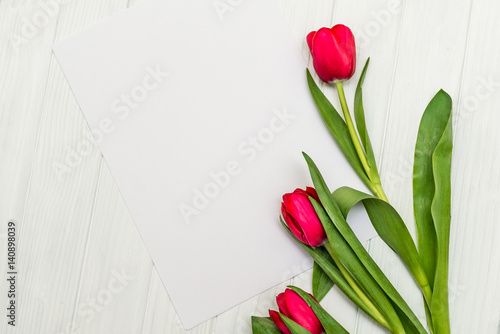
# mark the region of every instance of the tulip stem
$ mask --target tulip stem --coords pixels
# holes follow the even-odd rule
[[[350,274],[340,261],[334,252],[330,244],[326,242],[325,247],[342,274],[355,293],[356,293],[365,304],[372,313],[373,314],[369,314],[371,317],[383,326],[392,331],[392,329],[383,316],[369,298],[363,291],[356,283]]]
[[[366,155],[363,149],[353,123],[347,104],[343,87],[343,82],[337,82],[336,85],[338,94],[344,117],[351,138],[357,154],[364,169],[367,176],[371,183],[371,189],[378,198],[388,202],[388,200],[382,187],[379,178],[372,175],[372,170],[369,165],[367,160]]]
[[[367,175],[372,182],[371,177],[370,168],[367,161],[365,153],[362,147],[355,129],[350,114],[347,104],[344,92],[343,85],[343,81],[336,83],[337,90],[347,127],[358,156]]]
[[[374,193],[378,198],[383,200],[388,203],[389,202],[381,185],[380,180],[373,182]]]

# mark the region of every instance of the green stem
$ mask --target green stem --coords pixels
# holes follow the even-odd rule
[[[429,307],[430,307],[431,300],[432,296],[432,292],[429,285],[428,284],[425,286],[421,286],[422,292],[424,296],[426,302]]]
[[[350,114],[346,100],[345,95],[343,88],[343,82],[336,83],[337,90],[345,121],[352,141],[358,156],[367,176],[371,183],[370,188],[373,192],[378,198],[388,202],[388,200],[383,189],[379,178],[372,175],[372,170],[369,165],[367,160],[366,155],[363,149],[356,131]]]
[[[325,247],[337,266],[345,279],[354,291],[372,312],[371,317],[392,332],[392,329],[383,316],[369,298],[357,284],[347,270],[342,264],[334,252],[329,243],[325,243]]]
[[[379,199],[383,200],[388,203],[389,203],[381,184],[380,181],[373,183],[374,193]]]
[[[424,302],[426,318],[429,329],[431,334],[434,334],[433,324],[432,321],[432,317],[431,313],[430,308],[426,303],[427,303],[424,297]]]
[[[357,134],[354,127],[350,114],[347,104],[343,88],[343,82],[337,82],[336,85],[339,98],[343,112],[344,118],[346,122],[347,127],[358,156],[367,175],[370,179],[372,181],[370,177],[371,175],[369,166],[366,157],[365,153],[362,147]]]
[[[428,279],[422,267],[418,266],[416,271],[412,271],[412,274],[420,288],[424,298],[426,304],[429,308],[429,310],[431,306],[432,294],[432,290],[429,283]]]

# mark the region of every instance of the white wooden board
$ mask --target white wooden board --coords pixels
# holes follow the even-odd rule
[[[18,323],[15,328],[9,326],[2,314],[0,333],[185,333],[153,266],[113,180],[90,134],[88,127],[51,52],[52,44],[130,5],[126,0],[49,1],[1,0],[0,6],[0,269],[6,266],[6,222],[17,221],[19,242]],[[447,90],[454,100],[454,130],[453,193],[450,277],[450,302],[453,333],[498,333],[500,321],[500,262],[498,258],[500,233],[500,136],[498,132],[500,95],[499,1],[493,0],[410,0],[406,1],[390,0],[279,0],[283,14],[305,58],[310,59],[304,37],[310,30],[339,23],[351,25],[358,39],[359,67],[369,55],[371,63],[364,90],[367,121],[387,194],[413,232],[411,193],[411,167],[418,122],[426,104],[440,87]],[[274,296],[291,283],[310,289],[310,271],[258,296],[190,331],[194,334],[250,333],[250,315],[266,315],[268,308],[275,308]],[[402,264],[380,240],[371,240],[369,247],[370,252],[423,320],[424,316],[419,293]],[[383,333],[380,328],[355,309],[339,308],[337,301],[345,298],[335,290],[326,297],[324,304],[351,333]],[[6,302],[7,283],[3,278],[0,282],[1,304]],[[354,85],[347,83],[346,94],[352,97]],[[324,91],[333,98],[334,91],[323,85]]]

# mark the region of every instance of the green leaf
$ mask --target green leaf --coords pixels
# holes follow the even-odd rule
[[[252,333],[255,334],[283,334],[269,317],[257,317],[253,316],[251,317],[252,321]]]
[[[427,278],[423,270],[418,253],[413,240],[405,224],[400,216],[394,208],[388,203],[371,195],[358,191],[348,187],[342,187],[333,192],[333,197],[339,206],[342,212],[344,217],[346,217],[351,208],[359,202],[362,202],[375,229],[384,242],[390,247],[399,255],[410,270],[415,279],[421,288],[426,290],[428,300],[430,302],[431,292]]]
[[[416,333],[426,333],[426,331],[415,315],[398,292],[393,286],[359,241],[343,217],[341,212],[318,169],[312,160],[304,152],[304,156],[308,164],[311,176],[316,190],[322,203],[335,226],[343,237],[349,244],[360,260],[368,271],[393,302],[409,320],[418,332]],[[342,216],[342,220],[337,218]]]
[[[331,247],[332,252],[331,255],[337,257],[344,268],[348,271],[347,275],[351,276],[354,280],[356,285],[361,288],[361,293],[357,293],[364,301],[362,294],[367,295],[368,299],[365,303],[369,308],[370,305],[383,315],[369,313],[374,319],[383,325],[398,332],[403,329],[400,321],[393,307],[384,292],[365,268],[344,238],[339,232],[321,205],[312,196],[310,200],[325,230],[329,243],[326,247]],[[343,217],[339,210],[339,216],[335,218],[342,220]],[[354,285],[351,286],[355,289]]]
[[[432,156],[444,132],[450,118],[451,113],[452,103],[450,96],[441,89],[434,97],[428,105],[422,117],[419,128],[415,149],[413,176],[413,199],[414,213],[417,231],[418,241],[418,249],[422,265],[432,287],[433,287],[436,267],[437,237],[431,211],[431,207],[435,191],[434,176],[432,162]]]
[[[405,334],[417,334],[421,333],[408,318],[399,308],[396,308],[396,310],[404,327],[405,331]]]
[[[351,139],[348,128],[344,120],[326,97],[319,88],[308,70],[307,71],[307,79],[310,91],[316,105],[323,119],[342,152],[355,171],[366,185],[371,188],[371,183],[364,170]]]
[[[315,298],[319,301],[321,301],[331,289],[334,285],[334,283],[324,271],[315,261],[313,267],[312,288],[313,294]]]
[[[311,334],[311,332],[310,332],[298,324],[281,313],[279,313],[280,316],[283,321],[292,334]]]
[[[297,287],[288,286],[293,290],[311,307],[313,311],[316,315],[321,323],[326,333],[327,334],[349,334],[349,332],[342,327],[328,312],[323,309],[323,307],[314,300],[309,294]]]
[[[452,135],[452,118],[451,113],[445,130],[432,156],[432,162],[435,186],[435,192],[431,207],[431,211],[436,231],[437,239],[437,253],[436,272],[431,307],[431,313],[435,332],[441,334],[446,334],[450,333],[448,296],[448,271],[450,230],[451,216],[451,168],[453,140]]]
[[[359,134],[364,150],[366,154],[368,164],[370,168],[370,173],[369,178],[374,182],[380,183],[380,179],[377,167],[373,150],[366,125],[363,103],[362,92],[362,87],[370,59],[368,58],[359,79],[355,93],[354,102],[354,115],[356,123],[357,130]]]

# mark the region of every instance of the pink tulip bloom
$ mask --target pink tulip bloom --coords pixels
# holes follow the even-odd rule
[[[280,312],[313,334],[320,334],[324,332],[324,330],[319,320],[313,311],[301,297],[294,291],[290,289],[286,289],[284,293],[279,294],[276,299]],[[281,331],[286,334],[292,334],[290,332],[281,318],[278,312],[271,310],[269,310],[270,317]]]
[[[307,42],[312,55],[314,67],[319,77],[324,81],[328,83],[337,83],[348,79],[352,77],[355,71],[356,65],[356,60],[355,39],[350,29],[346,26],[340,24],[330,28],[322,28],[317,31],[313,31],[307,35]]]
[[[312,197],[319,202],[318,196],[314,188],[307,187],[305,191],[301,189],[297,189],[292,193],[288,193],[283,196],[283,200],[281,210],[284,221],[294,236],[307,245],[313,247],[317,247],[323,244],[326,239],[326,233],[308,197]]]

